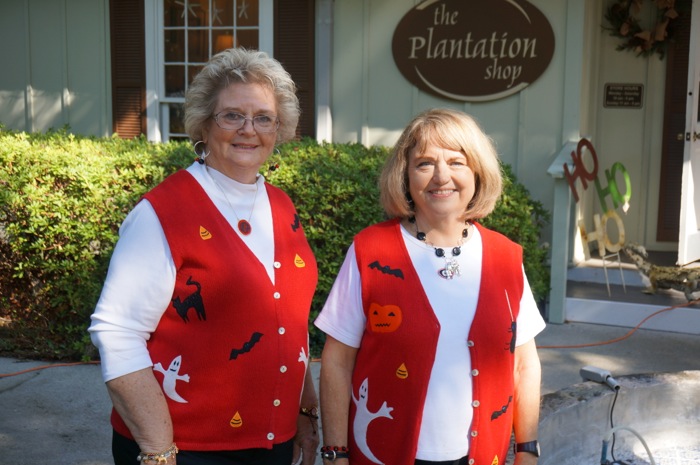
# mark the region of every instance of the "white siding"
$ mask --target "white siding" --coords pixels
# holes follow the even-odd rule
[[[540,0],[531,2],[545,14],[554,30],[556,45],[553,59],[545,73],[521,93],[499,100],[482,103],[464,103],[444,99],[419,91],[401,75],[393,60],[391,46],[394,30],[401,19],[415,3],[398,0],[336,0],[334,4],[334,32],[332,102],[334,141],[359,142],[368,145],[393,145],[407,122],[418,112],[431,107],[448,107],[457,108],[473,115],[496,142],[502,159],[511,166],[536,198],[551,209],[553,184],[546,171],[555,155],[563,145],[562,134],[575,132],[578,137],[578,118],[574,127],[565,128],[564,90],[567,75],[565,49],[567,38],[567,17],[570,4],[583,11],[580,1]],[[583,51],[582,38],[579,33],[576,57],[567,57],[580,63]],[[580,73],[574,77],[580,82]],[[582,14],[577,20],[583,22]],[[578,94],[574,100],[578,105]]]
[[[603,187],[607,185],[604,171],[619,161],[627,168],[632,180],[632,196],[630,209],[623,219],[628,240],[640,242],[657,249],[676,245],[655,243],[656,209],[658,198],[665,64],[656,57],[640,58],[631,53],[616,51],[617,41],[604,32],[604,10],[608,3],[601,0],[530,0],[548,19],[554,31],[556,44],[553,58],[545,73],[520,93],[503,99],[481,103],[465,103],[442,99],[418,90],[401,75],[393,60],[391,49],[392,36],[399,21],[418,1],[392,0],[334,0],[332,76],[332,105],[333,141],[369,144],[392,145],[411,116],[430,107],[444,106],[460,109],[474,116],[495,141],[502,159],[512,167],[518,178],[550,212],[554,203],[554,183],[546,171],[566,141],[589,137],[598,151],[600,180]],[[603,85],[611,82],[638,83],[644,84],[644,108],[635,110],[603,109]],[[580,216],[592,222],[592,214],[598,205],[595,189],[591,184],[582,199],[584,209]]]
[[[604,189],[608,184],[604,174],[617,162],[622,163],[629,174],[631,181],[631,191],[630,208],[625,215],[621,209],[616,210],[623,222],[627,241],[643,244],[650,250],[675,250],[678,243],[660,243],[656,241],[656,228],[659,191],[663,125],[666,60],[660,60],[658,56],[638,57],[632,52],[615,50],[621,40],[612,36],[600,26],[605,25],[604,11],[609,2],[596,0],[597,24],[591,24],[588,30],[592,40],[592,58],[589,87],[586,94],[590,108],[587,130],[596,149],[599,163],[599,178]],[[643,107],[634,109],[604,108],[605,85],[611,83],[643,84]],[[593,214],[602,212],[594,186],[589,186],[580,215],[587,224],[587,228],[593,229]],[[650,9],[651,2],[645,2],[645,9],[641,24],[650,24],[655,12]],[[624,182],[619,175],[617,184],[624,194]],[[614,242],[617,232],[612,225],[609,230]],[[608,197],[608,204],[612,209],[612,203]]]
[[[101,136],[111,134],[111,100],[109,54],[108,0],[3,0],[0,4],[0,59],[4,69],[0,76],[0,123],[11,129],[30,131],[43,131],[68,125],[74,133]]]

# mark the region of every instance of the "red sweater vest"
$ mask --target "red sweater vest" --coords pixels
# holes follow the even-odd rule
[[[352,377],[353,391],[349,422],[351,461],[354,465],[381,463],[391,465],[410,465],[414,463],[424,403],[440,330],[439,322],[435,316],[405,247],[398,221],[392,220],[367,228],[355,237],[355,249],[362,282],[362,298],[367,321]],[[513,422],[513,382],[515,327],[523,288],[521,248],[503,236],[478,225],[482,239],[483,251],[481,287],[475,316],[464,348],[469,350],[472,362],[473,402],[473,420],[471,429],[470,464],[496,465],[505,463]]]
[[[173,298],[148,342],[148,349],[154,364],[154,374],[162,386],[174,425],[174,440],[183,450],[235,450],[251,448],[271,448],[273,444],[286,441],[295,436],[300,397],[308,361],[308,315],[317,280],[317,265],[291,201],[281,190],[268,184],[266,188],[271,204],[274,235],[276,282],[272,285],[262,264],[240,239],[197,182],[187,171],[182,170],[168,178],[145,196],[155,209],[167,239],[177,272]],[[121,434],[131,437],[121,418],[113,413],[113,426]]]

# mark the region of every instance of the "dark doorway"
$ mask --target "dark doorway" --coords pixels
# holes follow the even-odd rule
[[[690,4],[674,22],[674,40],[669,45],[666,58],[667,62],[662,151],[657,228],[657,241],[664,242],[679,242],[679,217],[681,197],[681,185],[685,139],[686,115],[686,107],[687,97],[686,93],[688,72],[691,21]]]

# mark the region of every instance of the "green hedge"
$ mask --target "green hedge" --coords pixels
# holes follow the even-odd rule
[[[86,331],[103,282],[120,224],[142,194],[173,172],[190,164],[194,158],[188,144],[180,142],[153,144],[143,139],[95,138],[75,136],[64,130],[46,133],[19,133],[0,129],[0,353],[23,357],[63,360],[85,360],[97,357]],[[319,263],[319,283],[312,310],[310,324],[313,355],[319,355],[323,336],[311,324],[324,302],[354,234],[366,226],[385,218],[378,204],[377,177],[389,150],[384,147],[365,147],[359,144],[319,144],[310,139],[284,144],[263,170],[270,182],[283,188],[295,202],[308,238]],[[506,189],[496,211],[482,223],[504,233],[524,246],[526,271],[537,300],[543,303],[547,296],[549,279],[545,250],[539,246],[539,233],[549,216],[540,204],[530,199],[524,187],[515,181],[508,167],[504,166]]]

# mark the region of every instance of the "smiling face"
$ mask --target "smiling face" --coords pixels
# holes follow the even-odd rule
[[[460,152],[443,148],[433,143],[428,143],[421,152],[420,144],[410,151],[407,170],[410,195],[414,202],[416,215],[421,217],[432,223],[454,218],[461,219],[475,192],[475,174],[468,165],[466,156]]]
[[[231,178],[243,183],[254,183],[259,170],[273,151],[276,140],[276,132],[266,133],[257,132],[254,128],[251,119],[256,116],[264,115],[276,117],[277,113],[277,104],[272,90],[259,84],[250,84],[237,82],[231,84],[220,92],[214,115],[226,110],[241,114],[250,119],[245,121],[244,125],[238,130],[226,130],[219,127],[214,119],[210,118],[203,134],[203,139],[210,154],[205,160],[208,165]]]

